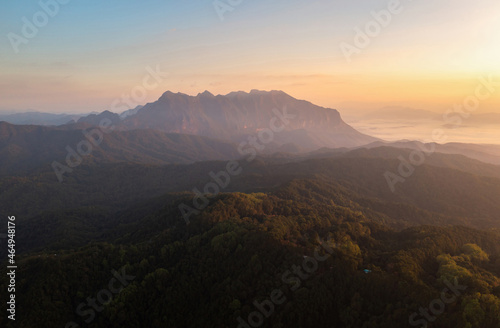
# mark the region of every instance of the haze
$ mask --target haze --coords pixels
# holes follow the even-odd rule
[[[142,104],[154,101],[166,90],[194,95],[205,90],[221,95],[237,90],[282,90],[300,99],[305,99],[319,105],[338,109],[346,117],[389,106],[417,108],[441,114],[473,93],[479,78],[498,73],[500,68],[499,3],[491,0],[474,3],[466,1],[400,1],[397,12],[366,47],[346,58],[340,47],[343,42],[353,45],[357,27],[363,30],[373,18],[371,13],[388,9],[390,1],[373,1],[362,3],[347,1],[243,1],[219,17],[212,1],[89,1],[72,1],[60,6],[58,13],[27,43],[19,45],[17,54],[8,37],[9,32],[22,35],[23,17],[31,19],[40,8],[38,2],[26,3],[6,2],[0,15],[0,29],[4,32],[0,44],[2,54],[0,58],[0,109],[19,112],[31,109],[48,112],[80,113],[110,109],[112,102],[142,82],[147,67],[157,67],[168,76],[155,88],[148,92]],[[500,93],[496,93],[481,103],[477,113],[500,113]]]

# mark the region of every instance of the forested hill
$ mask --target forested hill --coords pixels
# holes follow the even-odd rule
[[[109,229],[82,247],[25,253],[19,261],[18,287],[24,297],[18,299],[18,307],[26,310],[14,324],[1,317],[1,324],[10,327],[47,327],[199,327],[242,327],[239,322],[253,320],[251,315],[265,304],[262,327],[411,327],[410,321],[422,323],[427,321],[419,308],[428,309],[434,300],[444,298],[448,301],[439,315],[433,315],[429,327],[451,328],[464,327],[498,328],[500,312],[500,234],[461,227],[422,226],[396,231],[372,219],[370,215],[315,192],[313,185],[298,181],[274,192],[258,193],[223,193],[212,199],[209,206],[186,225],[179,221],[178,205],[190,200],[190,196],[165,197],[163,205],[136,206],[111,218],[114,229]],[[95,309],[88,301],[102,296],[117,271],[123,276],[123,291],[113,295],[109,304],[94,303]],[[265,302],[271,299],[278,301],[272,308]],[[144,208],[157,209],[147,213]],[[449,286],[455,286],[454,293]]]
[[[382,148],[293,156],[285,154],[238,161],[240,172],[221,182],[229,162],[217,161],[165,165],[113,162],[107,163],[85,162],[59,183],[50,169],[41,168],[23,176],[0,177],[0,202],[9,205],[8,211],[1,215],[16,215],[16,233],[18,308],[24,311],[13,324],[0,314],[0,325],[11,327],[72,327],[246,327],[262,313],[262,327],[420,327],[427,322],[429,327],[498,328],[500,309],[500,217],[498,167],[455,155],[433,154],[391,191],[385,172],[397,173],[402,158],[408,158],[413,150]],[[201,195],[208,201],[200,206],[200,193],[208,183],[218,183],[221,193]],[[422,312],[443,297],[448,300],[440,311]],[[124,289],[116,289],[118,276]],[[109,292],[110,280],[117,293]],[[107,290],[112,300],[102,299]],[[276,301],[271,312],[270,299]],[[101,298],[101,303],[88,303]],[[185,208],[192,209],[186,217]]]
[[[297,180],[309,180],[317,192],[327,198],[337,197],[346,207],[354,206],[368,213],[373,213],[380,222],[399,229],[420,224],[452,225],[457,224],[483,229],[500,228],[500,204],[497,199],[500,194],[500,167],[479,162],[456,155],[432,154],[423,165],[416,167],[412,175],[397,183],[393,193],[386,178],[387,171],[397,174],[400,163],[399,157],[409,158],[410,151],[390,148],[380,148],[325,155],[321,158],[267,157],[248,162],[244,159],[238,162],[241,166],[241,174],[230,177],[230,183],[220,191],[228,192],[237,191],[242,192],[271,191]],[[0,201],[9,205],[9,211],[19,214],[22,221],[29,222],[32,217],[42,218],[47,216],[46,211],[62,211],[89,208],[107,215],[136,203],[171,192],[193,192],[194,188],[203,191],[206,184],[214,181],[209,172],[217,174],[226,169],[227,161],[196,162],[189,165],[147,165],[127,163],[88,164],[84,163],[65,176],[64,183],[59,183],[53,171],[48,167],[35,171],[29,175],[18,177],[14,176],[0,177]],[[56,215],[54,219],[62,226],[67,225],[68,219],[60,219]],[[311,187],[297,184],[293,187],[302,192]],[[0,214],[9,215],[6,208],[0,210]],[[88,224],[87,220],[79,219],[84,224]]]
[[[205,137],[183,134],[168,133],[150,130],[136,130],[126,131],[97,129],[92,126],[86,125],[71,128],[56,127],[12,125],[5,122],[0,122],[0,176],[14,175],[23,176],[33,171],[47,168],[52,169],[55,162],[68,168],[81,164],[134,163],[150,164],[189,163],[199,161],[233,159],[242,156],[237,152],[235,144]]]

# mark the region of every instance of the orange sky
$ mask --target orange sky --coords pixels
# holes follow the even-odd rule
[[[23,111],[29,109],[52,112],[86,112],[110,109],[112,103],[141,84],[149,67],[159,67],[166,77],[133,104],[141,104],[155,100],[166,90],[195,95],[206,90],[216,94],[224,94],[237,90],[282,90],[294,96],[323,106],[336,108],[373,109],[391,105],[419,108],[440,112],[474,93],[480,77],[496,74],[500,81],[500,3],[488,0],[473,4],[466,0],[423,2],[401,0],[397,12],[390,15],[390,21],[369,37],[369,45],[362,47],[347,60],[341,44],[354,45],[358,29],[365,31],[374,20],[373,12],[389,11],[389,1],[371,1],[366,3],[311,1],[244,2],[220,20],[211,3],[201,1],[179,4],[155,0],[139,4],[131,0],[106,2],[90,0],[86,3],[72,2],[65,6],[26,44],[21,44],[16,54],[8,38],[0,40],[0,109]],[[4,32],[22,34],[22,16],[30,17],[40,9],[37,4],[25,5],[8,3],[1,13],[0,27]],[[480,112],[500,112],[500,90],[481,102]]]

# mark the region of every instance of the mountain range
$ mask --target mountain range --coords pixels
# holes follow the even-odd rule
[[[13,174],[58,162],[63,163],[70,149],[76,152],[79,143],[87,140],[85,136],[94,129],[101,130],[100,125],[104,121],[111,125],[114,131],[101,131],[102,144],[93,148],[91,153],[82,159],[88,163],[106,163],[123,162],[164,164],[238,158],[245,154],[245,147],[253,147],[261,154],[281,153],[285,156],[296,154],[335,152],[361,147],[374,148],[385,146],[416,150],[433,148],[438,153],[458,154],[496,165],[500,165],[500,147],[493,145],[478,145],[458,143],[440,144],[425,144],[415,141],[386,142],[360,133],[344,122],[337,110],[318,106],[306,101],[296,99],[281,91],[263,91],[253,90],[248,93],[239,91],[215,96],[207,91],[194,96],[166,91],[157,101],[118,114],[107,111],[86,115],[57,126],[16,125],[0,122],[0,174]],[[40,117],[67,120],[67,116],[45,116]],[[41,116],[36,112],[34,118]],[[20,115],[26,119],[30,116]]]
[[[0,202],[9,206],[0,210],[1,216],[16,215],[16,257],[21,278],[16,285],[27,297],[19,298],[18,307],[27,309],[16,323],[21,327],[42,327],[65,326],[71,320],[83,327],[89,317],[75,310],[107,286],[114,271],[124,272],[135,279],[97,313],[93,325],[97,327],[162,327],[166,322],[173,327],[238,327],[239,317],[246,318],[277,288],[282,290],[288,302],[269,318],[269,326],[328,327],[368,327],[407,327],[412,314],[441,294],[447,280],[468,287],[435,322],[439,327],[452,328],[480,312],[477,327],[496,328],[500,311],[500,211],[500,167],[469,159],[461,155],[435,154],[392,194],[384,178],[384,172],[397,169],[400,157],[408,157],[412,150],[389,147],[379,147],[295,156],[258,157],[252,162],[240,161],[242,172],[232,178],[222,193],[202,196],[208,198],[207,205],[191,216],[188,225],[179,209],[181,205],[194,205],[201,196],[195,190],[215,181],[209,172],[221,172],[228,163],[224,161],[210,161],[188,164],[84,163],[63,183],[57,183],[49,167],[17,176],[0,176]],[[282,279],[283,275],[316,254],[324,240],[334,250],[328,260],[313,267],[302,281]],[[190,316],[183,315],[186,308],[194,305]],[[5,248],[0,250],[0,258],[8,256]],[[3,280],[0,288],[7,289],[8,282]],[[4,265],[0,273],[5,276],[8,271]],[[0,323],[6,323],[5,316],[0,316]]]
[[[0,122],[0,174],[15,174],[21,172],[25,173],[38,168],[50,165],[55,162],[65,163],[68,154],[78,154],[78,145],[83,142],[91,145],[91,151],[87,155],[80,156],[85,163],[109,163],[124,162],[157,164],[180,163],[190,163],[197,161],[236,158],[240,156],[234,144],[220,140],[192,135],[170,133],[154,130],[139,130],[111,131],[110,133],[94,135],[92,141],[100,141],[98,146],[92,146],[86,136],[95,127],[89,126],[85,129],[66,129],[62,127],[56,127],[12,125],[4,122]]]
[[[128,110],[120,114],[107,111],[85,115],[75,115],[39,113],[28,113],[0,116],[6,122],[19,125],[64,125],[66,129],[83,129],[89,125],[96,126],[104,119],[110,121],[119,130],[155,130],[171,133],[187,134],[213,138],[235,143],[239,143],[251,137],[258,136],[266,141],[267,149],[277,150],[280,146],[289,151],[309,151],[324,147],[354,147],[379,140],[358,132],[343,121],[338,110],[318,106],[306,101],[296,99],[281,91],[265,91],[253,90],[248,93],[242,91],[216,96],[207,91],[194,96],[167,91],[157,101]],[[269,132],[273,127],[272,136]]]
[[[376,139],[360,133],[345,123],[337,110],[321,107],[306,101],[296,99],[281,91],[263,91],[253,90],[249,93],[241,92],[233,92],[226,95],[214,95],[207,91],[194,96],[178,93],[166,92],[155,102],[146,105],[135,114],[125,118],[121,125],[129,129],[157,129],[169,132],[192,134],[239,142],[275,125],[279,133],[275,132],[271,142],[278,146],[289,144],[295,144],[299,149],[308,150],[323,147],[352,147],[375,141]],[[288,117],[285,121],[281,120],[284,116]],[[276,124],[275,119],[280,119]]]
[[[259,314],[268,321],[262,327],[405,327],[426,323],[419,314],[429,303],[431,312],[438,297],[454,298],[431,324],[445,328],[469,327],[498,328],[500,309],[500,185],[499,147],[491,145],[426,144],[416,141],[386,142],[361,134],[344,122],[336,110],[316,106],[278,91],[254,91],[215,96],[207,92],[194,96],[167,92],[157,101],[119,114],[106,111],[89,115],[59,126],[21,125],[0,122],[0,205],[0,216],[15,222],[17,308],[22,310],[14,323],[0,315],[0,327],[247,327],[258,326],[252,319]],[[54,162],[71,167],[61,184],[53,169]],[[10,247],[0,248],[0,258],[12,257]],[[123,289],[110,289],[118,277],[123,278]],[[461,288],[459,294],[445,291],[454,283]],[[392,189],[386,173],[398,176]],[[10,280],[0,280],[0,289],[7,290]],[[5,277],[10,269],[3,265],[0,274]],[[422,149],[433,150],[418,160]],[[283,300],[273,304],[277,292]],[[256,151],[249,158],[248,148]]]
[[[62,163],[69,153],[76,153],[81,143],[93,142],[94,146],[84,160],[97,163],[124,162],[166,164],[242,157],[244,153],[243,147],[254,147],[263,153],[271,153],[277,151],[292,153],[311,151],[323,147],[355,147],[378,140],[360,133],[345,123],[337,110],[320,107],[303,100],[298,100],[280,91],[268,92],[253,90],[249,93],[234,92],[224,96],[205,92],[194,96],[178,93],[166,92],[155,102],[127,111],[121,115],[107,111],[87,115],[69,123],[57,126],[17,125],[0,122],[0,174],[9,174],[51,164],[55,162]],[[112,126],[112,131],[103,131],[100,126],[103,121]],[[98,146],[86,136],[92,131],[96,132],[92,135],[100,141]],[[258,143],[253,145],[251,137]]]
[[[0,121],[4,121],[12,124],[25,125],[33,125],[54,126],[66,124],[77,121],[81,117],[88,115],[89,114],[61,114],[47,113],[32,111],[28,111],[30,112],[4,114],[0,113]]]

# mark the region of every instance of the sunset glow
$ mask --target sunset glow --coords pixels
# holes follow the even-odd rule
[[[59,7],[59,11],[28,43],[19,45],[19,53],[15,53],[7,35],[12,32],[21,35],[24,16],[29,18],[41,9],[35,2],[30,6],[10,2],[2,7],[0,28],[5,36],[1,39],[0,76],[1,109],[22,111],[29,109],[53,112],[86,112],[108,110],[112,101],[139,83],[146,67],[159,65],[169,76],[159,87],[148,92],[146,101],[153,101],[167,90],[195,95],[207,89],[215,94],[225,94],[235,90],[280,89],[296,97],[312,101],[320,105],[342,109],[345,103],[357,103],[360,107],[373,109],[388,105],[400,105],[441,111],[469,93],[479,77],[500,71],[499,2],[489,0],[473,4],[467,1],[399,2],[400,13],[391,17],[391,22],[372,38],[369,45],[351,56],[351,63],[347,61],[339,45],[343,42],[353,44],[357,27],[362,30],[373,19],[372,12],[379,12],[388,8],[390,1],[374,1],[361,4],[348,1],[275,1],[271,4],[264,1],[245,1],[225,14],[222,22],[210,1],[181,2],[167,1],[93,1],[72,1]],[[500,112],[500,93],[496,93],[480,110],[487,112]]]

